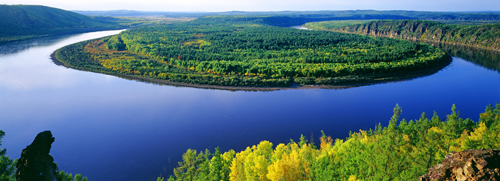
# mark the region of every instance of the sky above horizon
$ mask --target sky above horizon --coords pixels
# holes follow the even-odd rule
[[[149,11],[200,11],[211,12],[234,11],[283,11],[287,10],[300,11],[335,10],[364,10],[368,9],[375,10],[404,10],[427,11],[500,11],[500,0],[408,0],[404,1],[396,0],[303,0],[42,0],[1,0],[0,4],[10,4],[43,5],[68,10],[120,10],[124,9],[128,10]]]

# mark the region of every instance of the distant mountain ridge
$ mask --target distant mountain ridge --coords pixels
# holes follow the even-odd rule
[[[407,19],[436,20],[500,20],[500,12],[496,11],[482,11],[460,12],[439,12],[417,11],[389,10],[380,11],[378,10],[351,10],[333,11],[329,10],[319,11],[243,11],[213,12],[178,12],[156,11],[145,11],[123,10],[99,11],[75,11],[72,12],[75,12],[86,15],[97,16],[157,16],[180,17],[199,17],[213,15],[249,15],[272,16],[285,16],[305,18],[336,18],[349,19],[352,17],[359,20],[359,17],[367,16],[382,17],[382,19],[392,19],[389,17],[403,17]]]
[[[147,16],[159,16],[180,17],[199,17],[208,15],[213,13],[205,12],[174,12],[152,11],[147,11],[125,10],[120,10],[98,11],[88,11],[72,10],[72,12],[73,12],[89,16],[113,16],[126,17]]]
[[[31,5],[0,5],[0,38],[19,36],[35,36],[59,34],[84,32],[111,29],[116,29],[121,28],[120,25],[108,22],[101,22],[84,15],[60,9],[45,6]]]

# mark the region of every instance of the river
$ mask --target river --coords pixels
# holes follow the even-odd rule
[[[50,129],[55,137],[51,152],[60,169],[73,173],[80,173],[93,181],[108,180],[155,180],[159,175],[168,176],[185,151],[190,148],[199,150],[219,148],[223,151],[233,149],[240,151],[263,140],[268,140],[276,144],[289,142],[290,138],[298,140],[302,133],[309,138],[312,134],[317,143],[321,130],[335,138],[346,138],[350,131],[373,128],[379,121],[386,126],[396,103],[403,108],[402,119],[418,119],[423,111],[431,117],[434,111],[443,118],[450,113],[452,104],[456,105],[462,117],[477,120],[488,104],[494,104],[500,100],[500,73],[494,68],[487,68],[455,56],[450,65],[435,74],[407,81],[378,84],[346,89],[293,89],[263,92],[257,91],[235,91],[204,89],[153,84],[106,75],[70,69],[53,64],[50,56],[57,48],[80,41],[115,34],[120,31],[104,31],[74,35],[49,37],[0,45],[0,129],[7,133],[2,141],[2,148],[7,148],[7,156],[19,158],[22,149],[32,142],[37,133]]]

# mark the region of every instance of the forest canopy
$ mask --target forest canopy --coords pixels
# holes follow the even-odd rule
[[[153,79],[187,83],[224,86],[270,86],[287,87],[294,84],[309,84],[332,85],[353,83],[374,82],[378,80],[396,79],[401,75],[416,71],[422,71],[443,63],[449,57],[442,51],[425,44],[387,38],[379,38],[323,31],[311,31],[265,25],[270,17],[254,16],[208,16],[188,22],[166,25],[134,28],[113,36],[65,47],[57,51],[56,58],[70,67],[98,72],[139,76]]]

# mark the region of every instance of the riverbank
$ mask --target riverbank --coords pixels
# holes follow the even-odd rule
[[[328,88],[337,87],[354,86],[406,79],[427,74],[428,70],[438,66],[450,58],[444,52],[429,45],[407,41],[385,38],[375,39],[365,36],[319,31],[306,31],[283,27],[255,26],[250,22],[234,17],[209,17],[195,20],[191,23],[185,23],[133,29],[110,37],[87,41],[63,47],[56,54],[57,59],[74,68],[95,72],[105,72],[109,74],[128,77],[139,77],[143,80],[186,86],[238,90],[271,90],[301,87],[319,86]],[[192,28],[197,29],[192,33],[175,33]],[[237,24],[243,29],[233,28]],[[138,41],[146,38],[149,41]],[[206,26],[207,23],[214,26]]]
[[[365,23],[354,24],[345,26],[335,26],[333,25],[339,22],[319,22],[307,23],[302,26],[311,29],[363,35],[401,39],[412,41],[418,41],[428,43],[443,43],[451,45],[458,45],[500,52],[500,39],[498,38],[500,34],[500,23],[477,25],[464,25],[444,24],[432,21],[412,20],[384,20],[382,21],[373,21]]]
[[[118,28],[110,28],[92,29],[78,30],[78,29],[71,31],[67,32],[61,31],[63,32],[56,32],[49,34],[33,35],[13,36],[4,37],[0,37],[0,45],[6,44],[8,43],[21,41],[34,39],[38,38],[55,36],[66,35],[74,35],[84,33],[96,32],[103,31],[122,30],[127,30],[122,27]]]
[[[256,87],[248,86],[244,87],[236,86],[229,86],[207,85],[184,83],[157,79],[135,75],[117,73],[115,72],[103,69],[100,71],[91,70],[83,67],[74,66],[62,59],[57,57],[56,55],[60,48],[54,52],[50,56],[54,64],[77,70],[99,73],[110,75],[130,80],[133,80],[148,83],[163,85],[167,85],[183,87],[190,87],[206,89],[226,90],[233,91],[271,91],[295,89],[346,89],[377,84],[398,82],[407,81],[427,76],[433,75],[450,64],[452,59],[448,54],[443,62],[433,67],[426,69],[413,71],[402,74],[400,73],[384,74],[362,78],[349,76],[338,77],[338,79],[344,79],[345,83],[336,85],[300,85],[293,83],[288,87]]]

